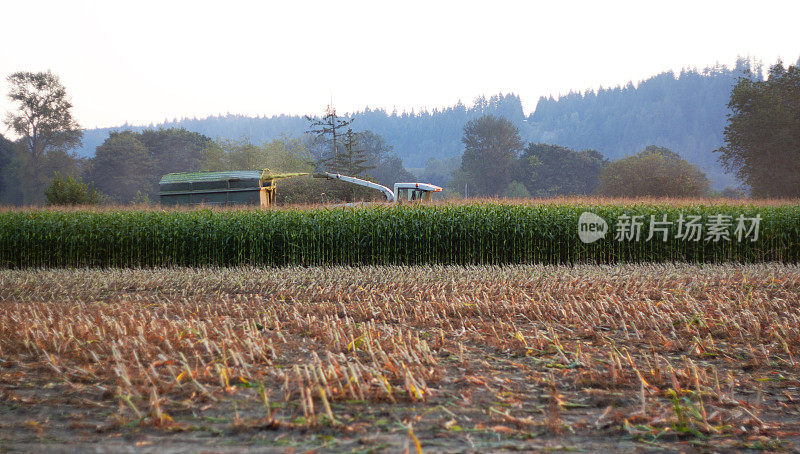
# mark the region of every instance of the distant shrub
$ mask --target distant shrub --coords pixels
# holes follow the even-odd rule
[[[529,198],[530,194],[526,187],[520,182],[515,180],[510,183],[508,187],[503,191],[502,196],[508,198]]]
[[[100,196],[98,192],[80,179],[72,176],[62,177],[59,172],[56,172],[48,187],[44,190],[48,204],[53,205],[97,205],[100,201]]]
[[[138,190],[133,198],[131,203],[135,205],[148,205],[153,204],[148,194],[144,193],[140,190]]]
[[[650,146],[636,155],[628,157],[609,163],[600,175],[600,183],[598,191],[601,195],[613,197],[640,197],[644,196],[659,197],[704,197],[711,194],[709,181],[704,173],[672,151],[666,148],[654,146]]]

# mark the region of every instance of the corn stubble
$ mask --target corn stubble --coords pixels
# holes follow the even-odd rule
[[[490,447],[499,440],[536,450],[558,439],[563,444],[619,439],[661,444],[690,442],[718,448],[788,447],[797,436],[800,407],[797,353],[800,349],[800,269],[793,265],[692,265],[445,267],[282,268],[215,268],[135,270],[33,270],[0,272],[0,379],[4,401],[20,401],[20,388],[59,384],[63,400],[72,397],[114,410],[102,431],[138,425],[180,431],[192,428],[191,415],[214,414],[227,417],[233,430],[327,433],[342,437],[378,431],[401,434],[413,452],[435,439],[457,446]],[[379,415],[395,424],[376,422]]]

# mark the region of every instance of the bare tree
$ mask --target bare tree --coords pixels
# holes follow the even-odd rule
[[[338,116],[335,109],[332,105],[328,105],[324,115],[320,118],[313,118],[309,116],[305,116],[306,120],[311,123],[309,129],[305,132],[314,136],[315,141],[315,145],[322,146],[322,150],[318,155],[315,163],[312,163],[320,168],[324,168],[334,166],[340,161],[340,156],[343,152],[343,145],[341,137],[343,128],[349,126],[355,119],[346,119]]]

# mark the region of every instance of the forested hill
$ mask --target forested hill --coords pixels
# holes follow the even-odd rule
[[[722,133],[726,122],[727,104],[731,88],[749,66],[747,60],[739,60],[734,68],[719,66],[702,70],[684,70],[678,75],[668,72],[657,75],[638,84],[565,95],[558,98],[541,98],[532,114],[526,118],[519,96],[512,94],[477,98],[469,108],[460,102],[454,106],[439,110],[405,113],[368,109],[355,113],[354,130],[370,130],[384,137],[410,168],[422,168],[429,157],[444,158],[460,155],[464,148],[460,141],[466,121],[486,113],[502,116],[514,122],[526,140],[561,145],[578,149],[596,149],[611,159],[635,153],[650,144],[668,147],[706,171],[717,189],[735,182],[733,178],[723,173],[712,151],[722,145]],[[283,134],[300,135],[309,127],[307,121],[301,116],[251,117],[228,115],[197,119],[182,119],[144,127],[125,126],[120,128],[89,130],[85,132],[82,155],[91,156],[112,130],[127,129],[137,131],[154,127],[181,127],[214,138],[249,138],[255,142],[270,140]],[[760,67],[754,69],[756,78],[761,76]]]
[[[752,68],[752,73],[748,75],[750,64],[745,60],[739,60],[734,68],[719,66],[702,70],[685,70],[676,76],[673,72],[661,73],[642,82],[636,87],[630,82],[624,87],[601,89],[596,92],[572,93],[557,99],[541,97],[535,110],[528,119],[528,134],[537,140],[578,149],[591,148],[598,150],[611,159],[623,157],[652,144],[669,148],[705,170],[717,188],[735,183],[733,177],[724,174],[713,151],[722,145],[728,110],[727,106],[732,88],[740,77],[762,77],[761,66]]]

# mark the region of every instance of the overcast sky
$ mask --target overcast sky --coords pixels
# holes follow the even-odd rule
[[[51,70],[60,77],[72,99],[76,117],[85,128],[159,122],[165,119],[223,114],[263,115],[320,113],[332,98],[339,112],[361,110],[366,106],[405,110],[449,106],[460,100],[469,105],[476,96],[513,92],[520,95],[527,114],[533,110],[539,97],[638,81],[665,70],[733,63],[738,55],[756,57],[769,66],[779,58],[794,64],[800,54],[800,3],[767,1],[571,2],[446,1],[290,1],[282,2],[198,1],[16,1],[0,0],[0,114],[9,110],[7,76],[16,71]]]

